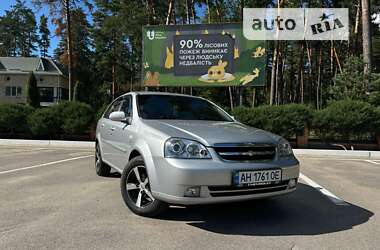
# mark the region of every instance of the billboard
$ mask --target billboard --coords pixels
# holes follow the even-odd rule
[[[253,41],[248,40],[243,36],[242,24],[198,24],[194,25],[177,25],[147,26],[143,27],[143,68],[142,77],[144,86],[192,86],[196,87],[207,86],[264,86],[265,82],[265,71],[266,59],[265,42],[257,40]]]

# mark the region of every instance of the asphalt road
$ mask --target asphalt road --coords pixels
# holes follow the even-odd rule
[[[118,175],[106,178],[96,176],[93,165],[94,159],[92,150],[13,147],[0,147],[0,249],[380,249],[380,221],[378,215],[380,211],[380,161],[366,161],[362,159],[348,159],[305,157],[300,158],[303,176],[296,192],[287,196],[241,203],[188,207],[189,208],[172,207],[158,219],[142,218],[131,213],[125,206],[120,195]]]

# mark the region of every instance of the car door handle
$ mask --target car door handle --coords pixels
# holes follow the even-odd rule
[[[114,131],[115,129],[115,127],[111,127],[111,131]]]
[[[101,123],[101,127],[104,127],[105,126],[104,122],[102,125]]]

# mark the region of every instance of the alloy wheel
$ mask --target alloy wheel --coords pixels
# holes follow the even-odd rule
[[[128,195],[135,205],[140,208],[145,207],[151,204],[155,200],[151,193],[148,176],[146,170],[145,166],[140,165],[133,168],[129,171],[126,182],[126,188]]]

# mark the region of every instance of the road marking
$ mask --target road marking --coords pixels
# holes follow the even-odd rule
[[[378,162],[379,160],[374,161],[376,160],[365,160],[365,161],[373,164],[380,165],[380,162]]]
[[[333,203],[337,205],[341,205],[345,206],[350,205],[342,199],[338,197],[317,183],[312,180],[308,177],[301,173],[300,174],[300,178],[304,180],[308,185],[314,188],[329,198]]]
[[[366,158],[344,158],[328,157],[313,157],[307,156],[303,155],[305,156],[297,156],[300,158],[309,159],[326,160],[331,160],[335,161],[333,160],[340,161],[366,161]]]
[[[11,153],[1,154],[1,151],[0,154],[0,158],[2,157],[15,156],[13,155],[24,154],[33,153],[37,152],[36,153],[40,151],[49,150],[48,148],[36,148],[34,149],[28,149],[20,151],[16,151]]]
[[[47,166],[61,163],[76,160],[91,157],[93,157],[93,155],[87,155],[78,157],[70,158],[51,162],[35,165],[26,167],[15,169],[3,171],[0,172],[0,175],[10,173],[16,172],[20,171],[25,170]]]

